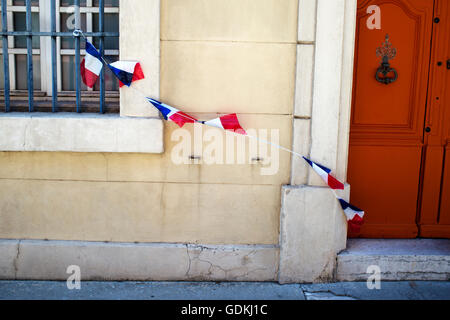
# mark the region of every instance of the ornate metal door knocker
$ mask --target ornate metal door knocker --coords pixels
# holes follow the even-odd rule
[[[377,48],[376,55],[381,58],[381,66],[377,69],[375,77],[378,82],[383,83],[387,85],[396,81],[398,77],[398,73],[395,69],[390,67],[389,59],[390,61],[395,57],[397,52],[396,48],[393,48],[391,43],[389,41],[389,36],[390,35],[386,34],[385,41],[382,46]],[[392,77],[387,75],[392,74]]]

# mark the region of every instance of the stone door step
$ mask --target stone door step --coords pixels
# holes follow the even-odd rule
[[[349,239],[347,243],[347,249],[343,251],[338,255],[337,260],[336,281],[367,281],[368,277],[375,274],[373,273],[379,269],[381,281],[386,280],[396,281],[407,280],[437,280],[450,281],[450,240],[444,239]]]

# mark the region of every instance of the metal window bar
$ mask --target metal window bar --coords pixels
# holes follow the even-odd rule
[[[1,0],[2,10],[2,44],[3,56],[4,78],[4,84],[5,106],[5,112],[10,112],[10,87],[9,70],[9,66],[8,43],[8,37],[3,33],[7,32],[7,19],[6,0]]]
[[[32,49],[32,35],[28,35],[26,39],[27,51],[27,69],[28,91],[28,96],[29,112],[34,112],[33,97],[34,93],[33,82],[33,72]],[[32,32],[31,4],[31,0],[26,0],[26,32]]]
[[[104,113],[104,108],[103,110],[105,95],[105,85],[104,72],[104,68],[102,68],[100,76],[100,113]],[[104,15],[102,14],[100,15],[99,16],[99,30],[101,33],[104,32]],[[100,40],[100,48],[99,48],[101,56],[104,56],[104,38],[102,35],[99,40]],[[99,12],[104,12],[104,0],[99,0]]]
[[[51,37],[51,55],[52,77],[52,112],[58,112],[57,71],[56,37],[74,37],[73,33],[69,32],[56,32],[56,0],[51,0],[51,32],[32,31],[31,0],[26,0],[26,31],[8,31],[7,22],[7,0],[1,0],[2,18],[2,30],[0,33],[2,37],[2,46],[4,77],[4,86],[5,112],[10,112],[10,88],[9,65],[8,42],[8,36],[27,36],[27,66],[28,88],[28,97],[29,113],[34,111],[33,71],[32,50],[32,36],[47,36]],[[104,0],[99,0],[99,32],[83,32],[86,37],[99,37],[100,41],[100,53],[104,55],[104,37],[119,37],[119,32],[104,32]],[[80,62],[80,52],[81,48],[80,41],[80,35],[75,38],[75,56],[76,78],[76,111],[81,113],[81,85]],[[105,113],[105,76],[103,67],[100,76],[100,106],[99,113]],[[75,0],[75,28],[79,29],[81,25],[80,21],[80,0]]]
[[[81,81],[80,72],[76,72],[76,110],[79,114],[81,111]],[[79,0],[75,0],[74,5],[75,3],[75,29],[78,30],[81,28],[81,19],[79,7]],[[75,40],[75,66],[79,66],[80,64],[80,38],[78,35]]]
[[[56,40],[57,42],[56,36],[51,36],[51,54],[52,76],[52,112],[57,112],[57,101],[58,97],[57,92],[57,67],[56,63],[57,59],[56,48]],[[56,34],[56,0],[51,0],[51,32]]]

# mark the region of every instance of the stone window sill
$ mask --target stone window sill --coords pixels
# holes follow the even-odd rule
[[[0,115],[0,151],[28,151],[95,152],[154,153],[160,153],[164,152],[163,139],[163,124],[161,119],[155,118],[122,117],[118,114],[60,113],[4,113]]]

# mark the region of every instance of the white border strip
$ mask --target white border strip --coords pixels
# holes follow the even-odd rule
[[[126,152],[149,153],[160,153],[164,152],[163,141],[163,124],[161,120],[156,118],[141,118],[121,117],[117,114],[106,115],[82,113],[83,114],[69,113],[6,113],[0,115],[0,151],[60,151],[83,152]]]

